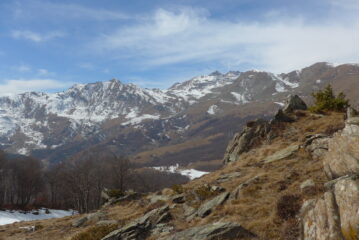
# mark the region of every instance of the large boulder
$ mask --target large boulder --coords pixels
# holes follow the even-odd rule
[[[299,149],[300,146],[296,144],[294,144],[276,152],[273,154],[265,158],[264,161],[265,163],[269,163],[285,159],[290,157],[296,153]]]
[[[220,240],[239,239],[256,239],[256,235],[247,230],[240,225],[235,223],[227,222],[217,222],[206,225],[197,227],[191,228],[177,233],[170,237],[167,237],[166,240],[187,240],[191,239],[196,240],[217,240],[222,239]]]
[[[284,105],[283,112],[286,113],[291,113],[296,110],[307,110],[307,106],[305,102],[297,95],[290,95],[285,106]]]
[[[248,122],[241,133],[235,135],[233,139],[229,144],[226,150],[224,158],[224,164],[230,163],[238,160],[240,155],[245,152],[249,151],[255,144],[259,142],[264,138],[265,138],[270,131],[270,125],[268,121],[259,119],[255,121]]]
[[[302,237],[303,240],[343,240],[343,236],[341,232],[339,219],[339,215],[336,208],[335,198],[332,192],[326,192],[323,198],[316,201],[314,205],[313,202],[302,204],[307,209],[302,209],[301,212],[303,214],[302,219],[303,226],[302,227],[303,230]]]
[[[315,135],[310,135],[306,137],[306,140],[303,146],[311,155],[314,159],[317,159],[324,156],[328,151],[328,145],[330,138],[331,137],[326,134],[313,134]]]
[[[355,180],[348,178],[342,180],[335,184],[333,191],[335,195],[335,199],[337,204],[340,220],[340,227],[345,238],[346,239],[359,239],[359,179]]]
[[[205,203],[200,207],[196,213],[197,216],[203,218],[209,215],[216,207],[221,205],[228,199],[230,194],[228,191],[217,196],[209,201]]]
[[[143,216],[133,221],[121,228],[112,232],[103,238],[101,240],[137,240],[146,239],[149,235],[151,230],[155,228],[158,224],[168,222],[172,217],[169,211],[170,210],[169,206],[164,206],[164,207],[152,210]]]
[[[329,140],[328,145],[329,150],[324,159],[324,169],[327,175],[330,179],[334,179],[345,175],[354,173],[359,174],[359,126],[354,125],[346,123],[346,127],[344,128],[342,132],[336,134],[333,138]],[[358,136],[356,133],[357,130]]]

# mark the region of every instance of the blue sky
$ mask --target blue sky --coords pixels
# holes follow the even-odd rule
[[[57,91],[65,89],[75,83],[83,83],[101,81],[117,78],[124,82],[131,82],[144,87],[166,88],[176,82],[186,80],[196,75],[207,74],[213,71],[260,69],[279,73],[301,68],[319,61],[327,61],[336,63],[359,62],[359,1],[355,0],[236,0],[167,0],[134,0],[130,1],[120,0],[1,0],[0,5],[0,94],[15,93],[26,91]]]

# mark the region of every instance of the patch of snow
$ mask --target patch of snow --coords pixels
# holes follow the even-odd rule
[[[126,126],[124,125],[135,125],[141,123],[143,120],[148,119],[158,119],[161,117],[157,115],[143,114],[143,115],[136,117],[134,117],[128,121],[125,122],[120,125]]]
[[[241,94],[236,92],[231,92],[231,93],[235,98],[238,102],[243,103],[243,104],[248,102],[244,95]]]
[[[196,178],[198,178],[204,175],[210,173],[208,172],[200,171],[193,169],[181,169],[179,168],[179,164],[173,166],[157,167],[152,167],[155,169],[161,171],[169,172],[174,173],[178,173],[184,176],[186,176],[192,180]]]
[[[317,82],[315,83],[320,84],[321,83],[321,79],[319,79],[315,81]]]
[[[4,211],[0,211],[0,225],[4,225],[9,224],[16,222],[25,221],[39,220],[55,218],[61,218],[66,216],[70,216],[76,214],[76,212],[72,210],[59,210],[49,209],[50,213],[46,215],[46,210],[44,209],[39,209],[41,210],[25,213],[18,211],[10,211],[8,210]],[[38,212],[39,214],[37,215],[33,214],[34,212]]]
[[[279,102],[273,102],[275,103],[281,106],[281,107],[285,106],[285,103]]]
[[[218,106],[216,105],[211,105],[207,111],[207,113],[211,115],[215,115],[218,109]]]

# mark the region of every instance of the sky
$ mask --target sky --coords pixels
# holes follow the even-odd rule
[[[216,70],[223,72],[231,70],[245,71],[251,69],[258,69],[276,73],[289,72],[322,61],[337,63],[359,63],[359,0],[353,0],[160,0],[27,0],[0,0],[0,95],[30,91],[43,91],[48,92],[61,91],[76,83],[85,83],[110,80],[116,78],[126,83],[133,83],[146,88],[167,88],[176,82],[184,81],[198,75],[208,74]]]

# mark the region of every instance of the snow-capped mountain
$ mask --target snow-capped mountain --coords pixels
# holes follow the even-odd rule
[[[248,116],[262,114],[270,110],[255,106],[264,102],[278,103],[273,105],[278,107],[289,93],[293,92],[308,95],[312,91],[329,82],[336,80],[339,71],[344,68],[331,66],[325,63],[319,63],[307,68],[286,74],[277,75],[272,73],[254,70],[245,72],[232,71],[224,74],[217,72],[204,76],[198,76],[182,83],[177,83],[165,90],[155,89],[144,89],[132,84],[126,84],[114,79],[109,81],[75,85],[66,91],[57,93],[44,93],[30,92],[17,95],[0,97],[0,143],[3,149],[12,153],[31,154],[42,158],[46,158],[61,151],[61,158],[69,157],[77,151],[98,145],[113,144],[119,149],[131,154],[145,150],[170,144],[176,144],[190,139],[193,134],[193,128],[209,118],[224,118],[229,113],[233,113],[233,109],[245,109],[248,104],[261,110],[252,111]],[[359,67],[351,65],[350,72],[357,71]]]

